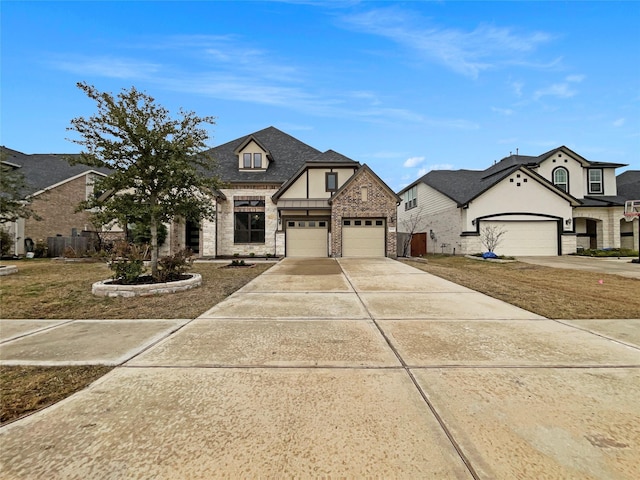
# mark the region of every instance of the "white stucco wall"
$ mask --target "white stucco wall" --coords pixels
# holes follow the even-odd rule
[[[473,231],[476,227],[471,223],[476,218],[508,213],[516,213],[546,215],[562,218],[564,226],[564,221],[572,218],[572,208],[569,202],[541,184],[529,175],[521,171],[516,171],[485,192],[479,197],[470,202],[463,228],[467,231]],[[527,219],[526,214],[521,217],[512,217],[509,219]],[[572,227],[566,227],[569,231]]]
[[[558,152],[540,164],[536,172],[544,178],[553,183],[553,170],[559,167],[563,167],[567,170],[569,177],[569,193],[576,198],[583,198],[586,192],[584,168],[580,162],[571,156],[564,152]]]
[[[280,198],[285,199],[323,199],[330,198],[332,192],[327,192],[325,176],[327,172],[334,172],[338,174],[338,181],[337,185],[339,189],[354,173],[354,168],[309,168],[294,182],[290,185]]]

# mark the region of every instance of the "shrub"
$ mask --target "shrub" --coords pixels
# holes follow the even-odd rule
[[[163,257],[158,260],[158,276],[157,280],[161,282],[165,282],[178,280],[193,266],[193,252],[189,249],[184,249],[172,255]]]
[[[9,255],[9,253],[14,244],[14,241],[11,234],[3,229],[0,228],[0,255],[5,256]]]
[[[112,279],[123,284],[132,284],[136,283],[138,279],[145,271],[143,257],[139,248],[135,245],[122,241],[115,244],[112,250],[109,266],[113,273]]]
[[[37,258],[44,258],[48,256],[48,247],[47,243],[43,240],[39,239],[36,243],[34,247],[34,256]]]

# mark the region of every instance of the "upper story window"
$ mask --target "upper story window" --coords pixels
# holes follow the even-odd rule
[[[338,173],[336,172],[328,172],[325,174],[326,186],[326,191],[329,192],[334,192],[337,190],[338,180]]]
[[[262,153],[243,153],[243,169],[262,169],[263,167]]]
[[[603,185],[603,175],[601,169],[588,169],[588,193],[593,194],[601,194],[604,192]]]
[[[405,210],[408,210],[416,207],[417,205],[417,185],[404,192]]]
[[[566,168],[562,167],[559,167],[553,170],[553,184],[558,188],[568,193],[569,187],[569,174]]]

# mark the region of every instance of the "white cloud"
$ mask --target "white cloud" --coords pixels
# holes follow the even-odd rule
[[[404,46],[461,74],[475,78],[483,71],[501,64],[513,64],[523,62],[522,57],[536,50],[538,46],[551,41],[551,35],[543,32],[520,32],[504,27],[482,24],[471,30],[466,30],[429,25],[430,21],[411,11],[406,11],[396,7],[369,10],[364,13],[343,17],[344,24],[357,30],[385,37],[398,44]]]
[[[419,156],[414,157],[411,157],[406,160],[403,165],[406,168],[411,168],[416,166],[424,162],[425,158],[424,156]]]
[[[421,177],[431,171],[436,170],[451,170],[455,167],[451,164],[447,164],[443,163],[444,164],[432,164],[420,169],[419,170],[417,174],[417,178]]]
[[[503,115],[508,116],[512,115],[515,112],[511,109],[505,108],[491,107],[491,110],[497,113],[499,113]]]
[[[84,76],[98,76],[111,78],[132,79],[147,78],[159,71],[162,66],[158,64],[140,61],[132,59],[120,58],[109,56],[96,57],[76,56],[68,56],[55,58],[49,62],[56,69]]]
[[[613,122],[613,126],[616,127],[620,127],[624,125],[626,120],[625,118],[619,118]]]
[[[524,86],[523,82],[514,81],[510,83],[511,88],[513,89],[515,94],[519,97],[523,96],[522,95],[522,90]]]
[[[537,90],[534,94],[534,99],[538,100],[542,97],[547,96],[553,96],[559,98],[569,98],[575,96],[577,92],[571,89],[568,83],[558,83],[542,89]]]
[[[571,75],[569,76],[568,76],[564,79],[568,82],[579,83],[583,81],[586,77],[585,75]]]

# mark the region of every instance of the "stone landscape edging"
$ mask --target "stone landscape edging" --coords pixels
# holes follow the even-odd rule
[[[8,275],[13,274],[18,272],[18,270],[17,266],[13,265],[6,265],[1,267],[0,270],[0,276]]]
[[[191,289],[202,285],[202,276],[199,274],[190,274],[191,278],[172,282],[137,285],[124,285],[109,283],[113,280],[105,280],[97,282],[92,285],[92,294],[97,296],[118,297],[150,296],[153,295],[174,293]]]

